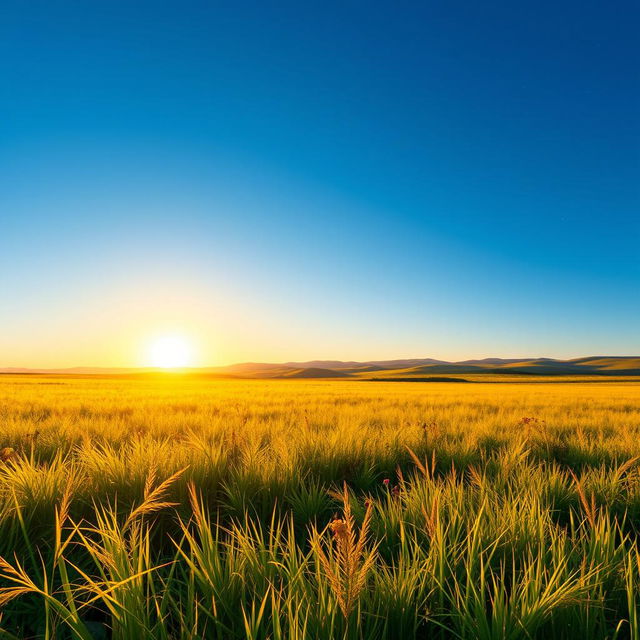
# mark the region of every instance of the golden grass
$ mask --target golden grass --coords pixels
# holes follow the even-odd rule
[[[640,382],[410,383],[332,380],[218,380],[193,376],[76,377],[72,376],[0,376],[0,637],[37,638],[271,638],[392,638],[396,637],[533,638],[640,637],[638,535],[640,528]]]

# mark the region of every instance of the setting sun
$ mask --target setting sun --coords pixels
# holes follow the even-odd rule
[[[170,369],[188,367],[193,365],[193,347],[189,340],[181,335],[175,334],[159,336],[152,340],[149,345],[148,352],[148,364],[154,367]]]

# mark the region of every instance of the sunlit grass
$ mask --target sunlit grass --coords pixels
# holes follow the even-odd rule
[[[360,381],[218,381],[186,376],[123,378],[4,376],[0,383],[0,638],[127,638],[251,638],[640,638],[640,565],[637,542],[640,519],[640,383],[509,384],[383,383]]]

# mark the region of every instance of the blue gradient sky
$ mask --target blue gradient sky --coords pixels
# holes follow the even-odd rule
[[[352,359],[431,356],[452,359],[482,356],[640,354],[640,96],[639,3],[574,2],[420,3],[12,2],[0,9],[0,366],[140,365],[140,346],[153,332],[182,331],[198,343],[198,364],[220,364],[239,360]]]

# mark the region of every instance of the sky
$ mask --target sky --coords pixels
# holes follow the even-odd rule
[[[7,0],[0,13],[0,367],[141,366],[154,335],[181,334],[192,343],[197,366],[249,361],[431,357],[453,360],[475,357],[640,355],[640,50],[637,46],[638,2],[410,2],[118,2]]]

